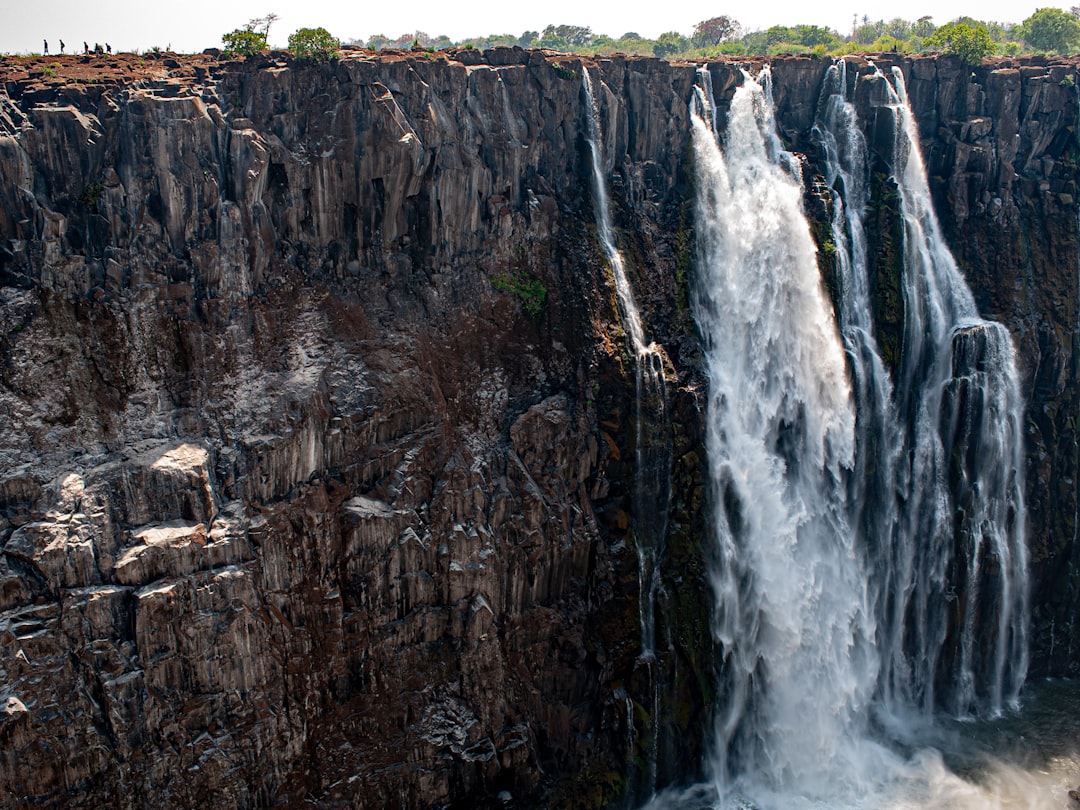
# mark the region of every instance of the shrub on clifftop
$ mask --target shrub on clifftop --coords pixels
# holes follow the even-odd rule
[[[982,59],[996,50],[996,46],[985,26],[972,26],[962,22],[953,22],[942,26],[935,30],[933,34],[925,39],[923,43],[925,47],[939,49],[946,52],[956,54],[965,64],[974,65],[980,63]]]
[[[237,29],[222,36],[222,40],[225,46],[222,55],[228,57],[237,56],[250,56],[265,51],[267,47],[267,33],[257,32],[248,27],[243,29]]]
[[[337,57],[340,46],[339,40],[332,36],[325,28],[301,28],[288,37],[288,48],[296,59],[305,60],[324,61]]]

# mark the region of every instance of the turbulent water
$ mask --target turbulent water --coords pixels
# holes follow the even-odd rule
[[[714,629],[725,651],[716,732],[716,778],[723,791],[735,780],[751,778],[781,790],[800,784],[812,794],[826,795],[835,776],[821,765],[846,758],[851,726],[864,714],[872,690],[862,673],[873,666],[873,626],[860,552],[849,524],[845,480],[854,463],[855,412],[832,309],[821,287],[814,244],[801,208],[802,187],[776,144],[766,72],[764,88],[748,76],[730,104],[726,147],[722,152],[707,121],[711,100],[703,97],[693,125],[697,168],[699,272],[694,294],[695,312],[709,359],[708,453],[718,553],[714,582],[717,603]]]
[[[712,810],[717,807],[747,810],[758,808],[814,808],[818,810],[1070,810],[1076,806],[1067,794],[1080,780],[1080,695],[1074,683],[1067,681],[1044,681],[1026,685],[1023,710],[1007,708],[996,718],[957,720],[946,716],[931,723],[912,723],[891,737],[888,750],[869,740],[867,754],[880,763],[880,774],[857,792],[839,788],[834,795],[813,801],[800,794],[719,795],[715,785],[698,785],[681,792],[669,792],[655,799],[644,810]]]
[[[867,235],[862,220],[869,200],[867,150],[854,108],[845,98],[848,79],[845,61],[841,61],[826,72],[813,133],[823,149],[825,180],[833,192],[832,213],[833,256],[839,288],[838,320],[850,370],[857,415],[855,467],[848,482],[852,529],[863,538],[876,538],[878,542],[868,544],[871,568],[889,564],[881,558],[896,536],[899,508],[896,477],[902,451],[902,434],[897,432],[892,383],[874,334],[867,255]],[[874,588],[875,616],[887,615],[887,588]]]
[[[983,319],[941,236],[932,205],[901,73],[863,77],[878,84],[879,111],[897,124],[891,166],[903,222],[903,350],[890,370],[875,340],[863,215],[870,197],[866,148],[847,94],[853,81],[842,62],[828,71],[815,126],[833,196],[834,257],[839,299],[836,311],[823,290],[816,249],[802,207],[800,162],[782,149],[773,120],[770,71],[745,78],[730,102],[725,136],[719,139],[708,71],[701,71],[693,106],[698,272],[692,302],[708,360],[709,386],[707,448],[713,500],[715,632],[721,650],[709,783],[679,796],[660,796],[655,805],[779,808],[1052,807],[1065,796],[1059,784],[1041,787],[978,752],[979,768],[948,762],[937,750],[960,751],[940,718],[968,718],[969,729],[1013,716],[1026,671],[1027,584],[1022,489],[1021,402],[1011,341],[1003,326]]]

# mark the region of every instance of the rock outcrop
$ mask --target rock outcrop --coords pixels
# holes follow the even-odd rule
[[[699,350],[685,298],[692,253],[688,107],[696,66],[618,57],[593,61],[615,217],[648,331],[669,356],[674,463],[658,699],[639,655],[637,559],[632,544],[634,370],[593,225],[579,58],[511,49],[373,54],[354,50],[332,64],[295,64],[281,54],[225,63],[206,57],[53,58],[50,72],[11,58],[0,63],[0,787],[5,807],[284,806],[601,806],[645,784],[650,755],[660,783],[693,777],[703,744],[710,677],[709,587],[703,569]],[[1077,249],[1075,66],[1030,62],[969,70],[945,58],[904,60],[946,224],[983,307],[1019,337],[1030,399],[1032,547],[1039,550],[1036,661],[1044,671],[1069,672],[1080,656],[1060,653],[1075,618],[1076,411]],[[773,62],[779,122],[788,141],[815,165],[810,131],[826,61],[790,57]],[[735,64],[710,67],[721,103],[740,81]],[[664,717],[655,755],[641,748]]]

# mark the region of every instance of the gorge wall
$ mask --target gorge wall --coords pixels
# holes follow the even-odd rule
[[[693,778],[701,758],[713,681],[701,472],[704,377],[686,287],[694,268],[689,103],[697,66],[617,57],[592,61],[615,222],[647,331],[666,350],[674,458],[657,668],[639,662],[638,563],[631,540],[635,473],[634,365],[595,231],[580,58],[510,49],[374,54],[357,50],[328,65],[293,64],[282,53],[241,62],[164,55],[0,61],[0,695],[0,788],[5,806],[387,806],[605,806],[651,779],[641,762],[652,755],[659,783]],[[1029,537],[1035,568],[1033,673],[1075,674],[1080,663],[1077,617],[1078,226],[1076,65],[1034,59],[968,68],[949,57],[908,59],[894,54],[876,60],[904,68],[943,222],[984,315],[1005,322],[1018,342],[1027,399]],[[829,283],[827,198],[812,130],[825,61],[792,57],[773,60],[778,122],[789,147],[805,155],[806,201]],[[899,215],[880,149],[869,218],[880,343],[897,358]],[[710,64],[721,115],[740,77],[738,64]],[[858,99],[871,146],[889,138],[870,98]]]

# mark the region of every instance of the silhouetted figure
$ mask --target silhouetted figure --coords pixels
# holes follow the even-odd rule
[[[106,52],[110,54],[112,53],[111,46],[109,43],[106,43]]]
[[[43,52],[44,56],[49,54],[48,44],[47,40],[43,40]]]
[[[94,52],[94,53],[99,55],[104,53],[103,49],[100,43],[95,43]]]
[[[84,41],[84,55],[89,55],[90,52],[89,47],[86,41]]]
[[[65,44],[62,38],[59,42],[60,50],[60,54],[64,54],[65,46]]]

